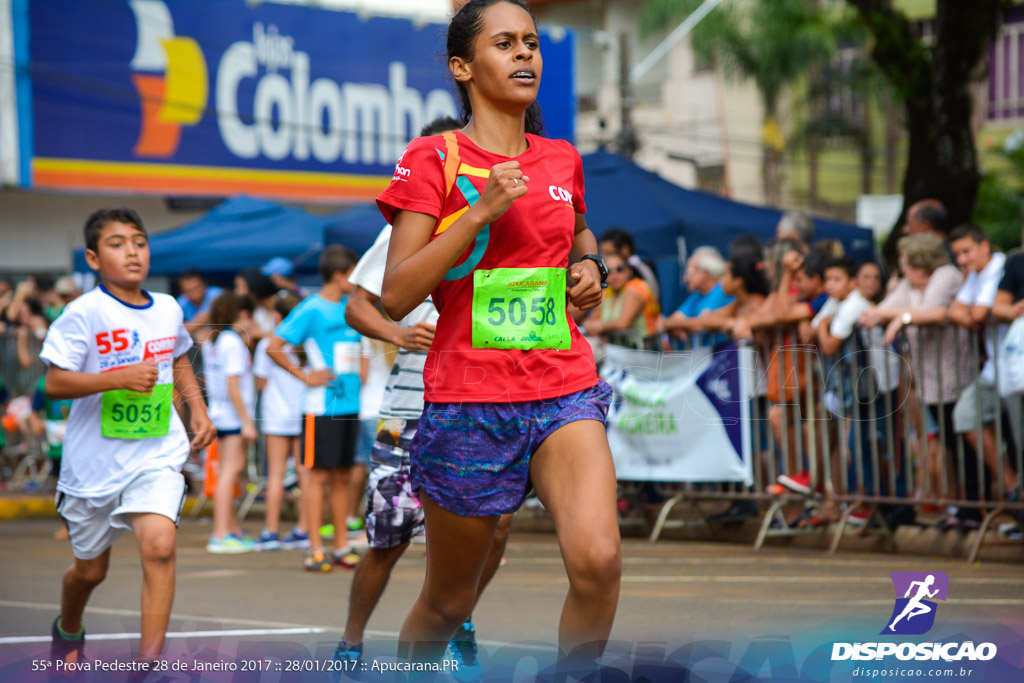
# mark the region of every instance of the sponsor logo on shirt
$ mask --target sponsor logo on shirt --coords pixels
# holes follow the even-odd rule
[[[411,175],[411,170],[401,165],[405,153],[404,151],[396,163],[394,176],[392,180],[406,182]]]
[[[173,351],[176,344],[176,336],[159,339],[151,340],[146,343],[143,361],[155,360],[159,365],[173,360]]]
[[[99,359],[99,372],[104,372],[117,369],[140,362],[140,353],[142,345],[137,331],[126,328],[122,328],[114,330],[101,332],[94,335]]]
[[[571,193],[560,187],[555,185],[549,185],[549,194],[553,200],[565,202],[571,205],[573,195]]]

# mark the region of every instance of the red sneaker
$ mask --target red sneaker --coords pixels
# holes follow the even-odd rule
[[[871,513],[869,509],[863,508],[859,508],[847,516],[847,524],[857,527],[863,527],[867,524],[871,517]]]
[[[811,485],[809,471],[802,470],[794,475],[780,475],[777,479],[778,483],[790,490],[803,495],[809,495],[811,491],[810,484]]]

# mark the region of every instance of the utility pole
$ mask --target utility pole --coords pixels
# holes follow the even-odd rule
[[[619,38],[619,87],[620,109],[620,129],[618,137],[618,150],[620,155],[628,159],[632,159],[638,148],[637,136],[631,120],[631,110],[633,102],[630,79],[629,38],[624,31]]]

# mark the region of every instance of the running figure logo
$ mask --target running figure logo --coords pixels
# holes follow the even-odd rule
[[[886,627],[880,634],[920,635],[929,631],[934,624],[937,604],[932,600],[946,600],[950,578],[943,572],[894,572],[891,576],[897,596],[892,614]]]

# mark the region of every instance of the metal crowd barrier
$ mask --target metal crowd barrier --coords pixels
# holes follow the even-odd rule
[[[51,472],[52,464],[47,454],[45,440],[39,435],[32,433],[26,421],[20,424],[16,430],[5,430],[6,444],[2,453],[3,461],[0,465],[7,487],[12,490],[20,490],[32,485],[39,486],[45,482]],[[31,400],[38,381],[45,373],[46,367],[38,358],[42,343],[31,335],[20,342],[16,331],[8,330],[0,334],[0,376],[8,393],[9,400],[26,396]],[[19,357],[19,345],[24,345],[29,364],[25,368]]]
[[[0,332],[0,377],[6,386],[11,397],[22,395],[31,395],[39,378],[45,374],[46,366],[38,358],[42,343],[31,336],[26,340],[28,348],[28,354],[31,361],[29,367],[23,367],[19,360],[18,353],[18,335],[12,330]]]
[[[755,346],[762,367],[750,398],[754,485],[748,489],[735,484],[675,483],[676,492],[662,507],[649,539],[654,543],[665,527],[687,524],[668,520],[673,508],[686,503],[713,529],[712,519],[697,505],[697,501],[724,500],[767,504],[754,546],[759,549],[767,538],[828,531],[830,524],[787,525],[783,513],[797,507],[813,514],[828,505],[840,508],[838,522],[833,525],[830,553],[837,552],[852,515],[866,510],[865,530],[872,526],[892,541],[891,521],[908,520],[915,507],[926,506],[942,509],[952,505],[968,513],[966,530],[977,529],[967,560],[974,561],[994,523],[1003,516],[1020,519],[1024,514],[1024,443],[1021,395],[999,398],[998,343],[990,344],[995,375],[997,419],[987,424],[982,421],[982,393],[963,393],[976,381],[985,353],[982,334],[994,339],[1000,325],[992,322],[977,331],[946,324],[904,327],[894,344],[885,344],[882,328],[857,328],[837,354],[826,358],[813,346],[796,343],[796,329],[777,326],[757,331]],[[778,486],[778,475],[795,475],[805,469],[811,477],[806,495]],[[959,434],[954,431],[953,414],[974,415],[969,429]]]

